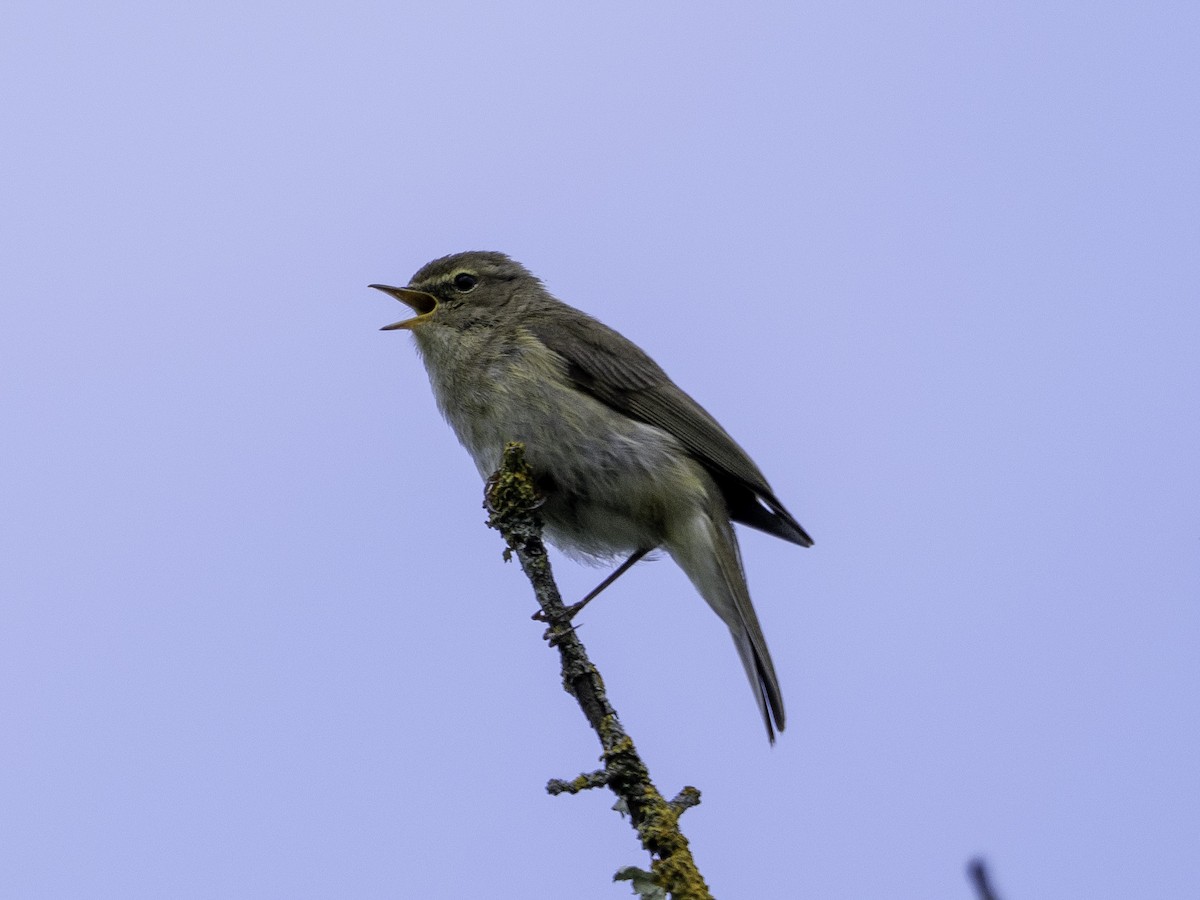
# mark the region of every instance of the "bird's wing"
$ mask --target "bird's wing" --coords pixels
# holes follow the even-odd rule
[[[554,316],[529,315],[523,325],[544,344],[566,360],[569,375],[577,386],[618,411],[659,428],[674,436],[714,476],[728,503],[734,519],[807,547],[812,540],[774,495],[764,476],[748,455],[705,409],[672,382],[659,365],[628,339],[582,312],[569,308],[571,315],[557,309]]]

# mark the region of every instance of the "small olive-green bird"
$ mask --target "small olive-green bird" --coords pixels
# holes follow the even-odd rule
[[[555,298],[524,266],[499,252],[466,252],[440,258],[422,267],[405,287],[371,285],[409,306],[416,315],[383,328],[410,330],[427,369],[438,406],[485,480],[498,468],[505,443],[521,441],[545,504],[540,508],[548,539],[571,556],[590,560],[628,559],[593,595],[648,552],[662,547],[677,563],[728,628],[753,689],[770,740],[785,727],[785,711],[776,673],[750,597],[732,522],[740,522],[805,547],[813,541],[776,496],[760,469],[708,412],[681,390],[645,352],[611,328]]]

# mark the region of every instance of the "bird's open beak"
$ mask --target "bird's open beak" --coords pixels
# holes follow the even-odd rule
[[[425,292],[408,288],[396,287],[380,284],[372,284],[368,286],[386,293],[410,307],[417,315],[411,318],[399,321],[382,327],[381,330],[392,330],[403,329],[410,330],[414,327],[430,319],[434,313],[438,305],[435,297]]]

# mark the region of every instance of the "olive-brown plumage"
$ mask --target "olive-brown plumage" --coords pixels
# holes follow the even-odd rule
[[[784,708],[774,668],[750,598],[731,521],[743,523],[805,547],[813,541],[780,502],[757,466],[711,415],[672,382],[650,356],[611,328],[554,298],[527,269],[500,252],[467,252],[444,257],[421,267],[405,289],[372,284],[410,306],[418,315],[385,328],[411,330],[425,364],[439,407],[485,479],[498,467],[504,443],[521,440],[546,502],[542,508],[548,538],[566,552],[586,558],[607,559],[662,548],[681,566],[703,597],[729,627],[771,739],[785,724]]]

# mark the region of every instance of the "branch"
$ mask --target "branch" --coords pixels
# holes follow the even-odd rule
[[[986,864],[981,858],[975,858],[968,864],[968,874],[978,894],[979,900],[998,900],[998,896],[994,891]]]
[[[609,701],[601,678],[576,634],[553,578],[542,535],[542,523],[536,511],[543,501],[537,494],[521,443],[509,443],[505,448],[500,468],[487,482],[485,506],[490,512],[488,525],[499,530],[507,543],[506,561],[515,553],[532,586],[548,626],[545,638],[560,652],[564,689],[575,698],[601,743],[603,768],[568,781],[552,780],[546,788],[551,794],[572,793],[605,785],[618,797],[617,808],[627,811],[644,849],[650,853],[652,881],[676,900],[713,900],[693,860],[685,837],[678,828],[679,815],[700,801],[697,789],[686,787],[674,801],[667,802],[654,785],[647,770]]]

